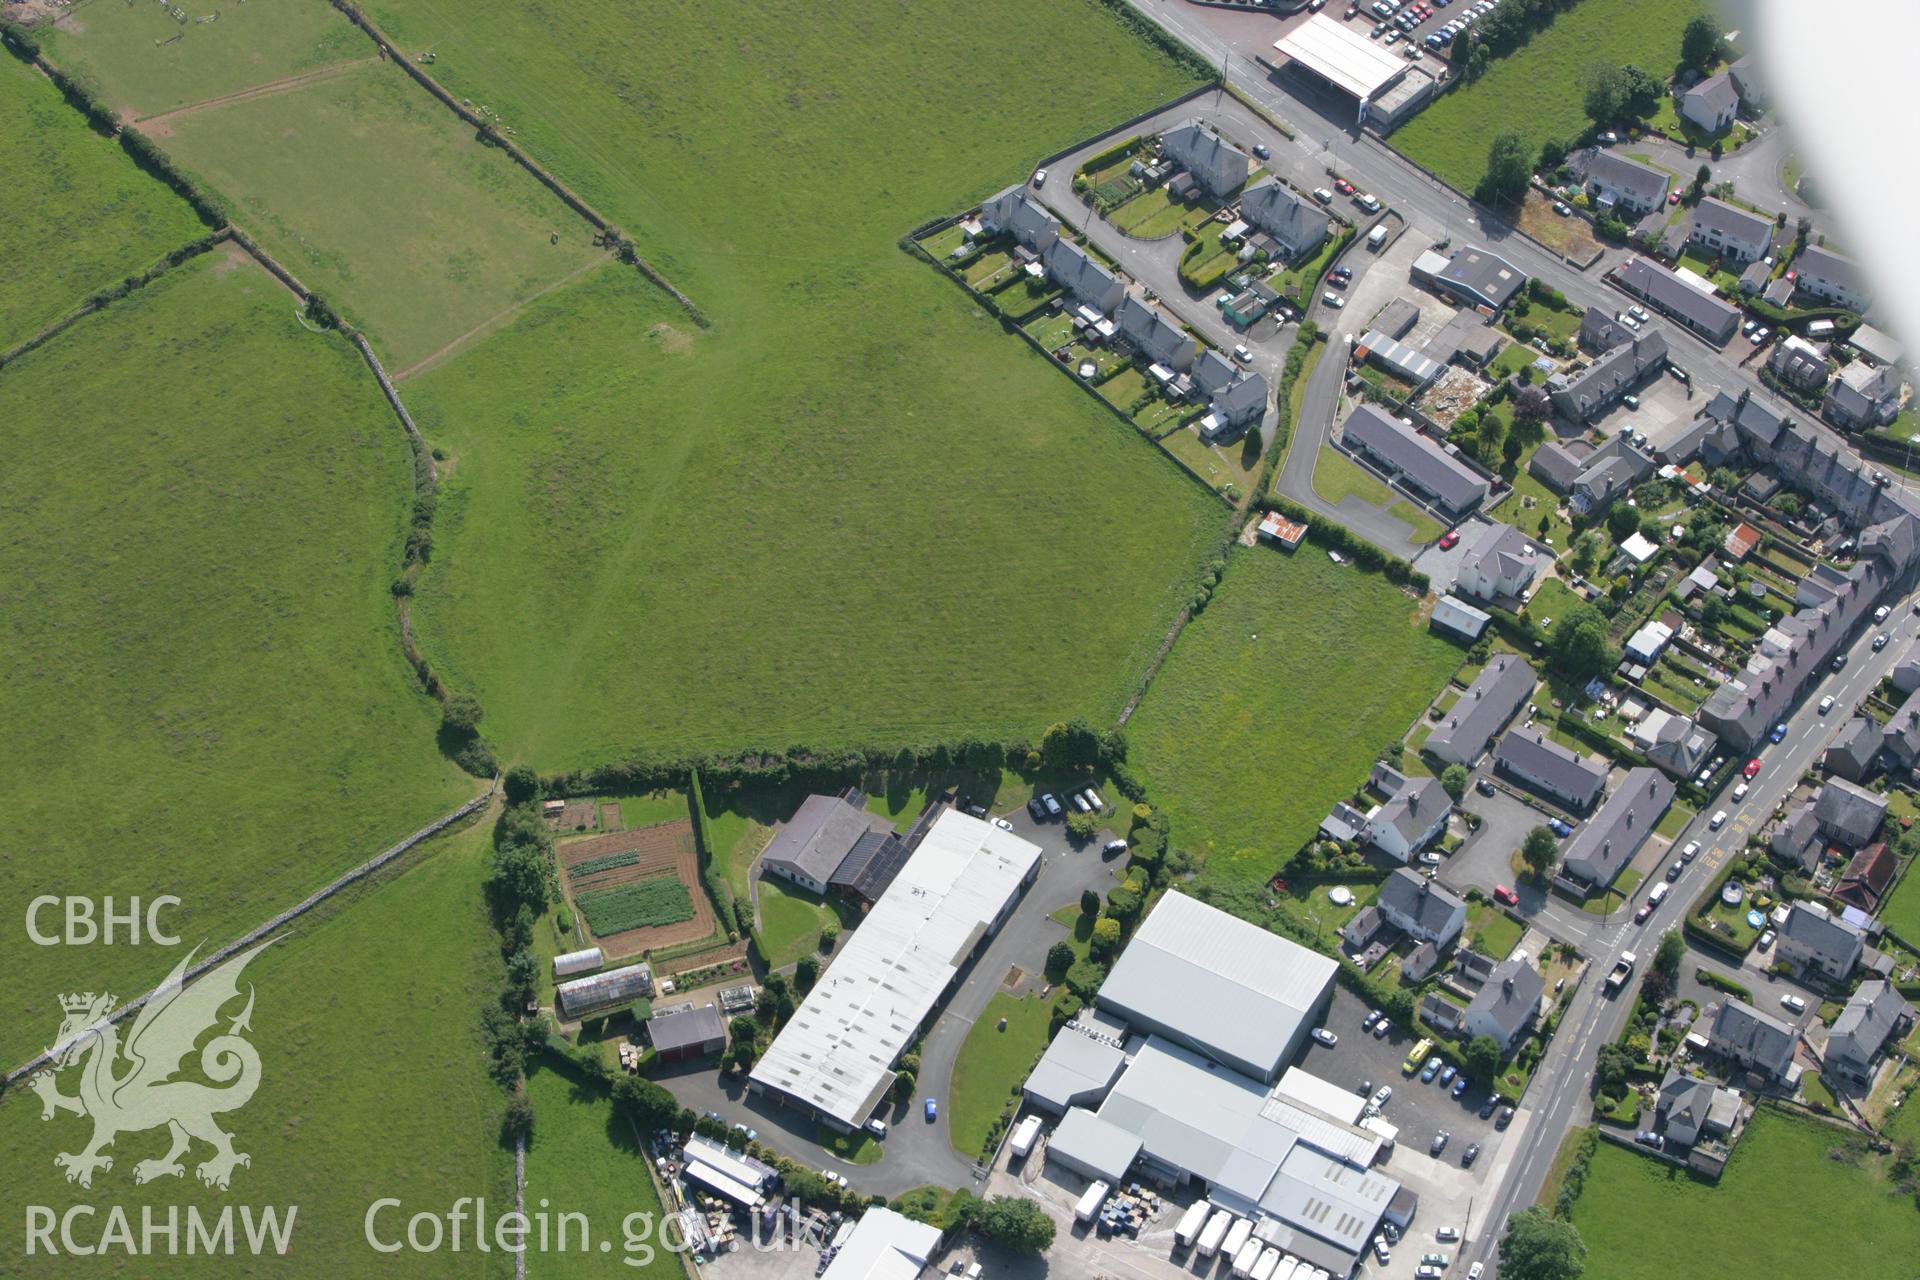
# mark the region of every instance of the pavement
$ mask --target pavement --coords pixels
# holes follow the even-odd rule
[[[1126,855],[1104,856],[1105,833],[1078,851],[1069,844],[1061,821],[1035,824],[1022,805],[1003,815],[1018,834],[1042,847],[1042,869],[1000,931],[961,977],[920,1048],[921,1064],[914,1097],[885,1116],[890,1126],[878,1163],[857,1166],[838,1158],[818,1142],[818,1124],[803,1112],[747,1091],[745,1077],[717,1072],[711,1060],[661,1069],[656,1076],[683,1105],[755,1128],[761,1141],[812,1168],[829,1168],[846,1175],[857,1192],[891,1196],[922,1185],[967,1187],[975,1176],[974,1157],[953,1149],[945,1112],[931,1125],[923,1119],[922,1099],[931,1096],[945,1103],[951,1095],[952,1071],[961,1044],[1013,965],[1032,975],[1041,974],[1047,950],[1067,933],[1050,915],[1066,905],[1076,905],[1087,887],[1104,893],[1112,887]]]

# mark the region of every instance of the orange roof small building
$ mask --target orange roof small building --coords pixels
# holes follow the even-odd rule
[[[1735,559],[1744,559],[1758,546],[1762,536],[1761,532],[1746,522],[1742,522],[1727,534],[1724,543],[1724,549],[1727,554]]]
[[[1276,511],[1268,511],[1258,526],[1259,535],[1272,541],[1276,541],[1289,550],[1296,549],[1308,530],[1307,524],[1289,520]]]

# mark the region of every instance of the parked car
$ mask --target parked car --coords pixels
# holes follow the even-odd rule
[[[1371,1032],[1376,1022],[1383,1020],[1385,1016],[1379,1009],[1375,1008],[1369,1010],[1363,1022],[1363,1029]]]
[[[1496,794],[1496,789],[1491,780],[1484,776],[1476,780],[1476,791],[1485,796],[1492,796]]]
[[[1334,189],[1343,195],[1353,195],[1355,188],[1352,183],[1343,177],[1339,177],[1334,180]]]
[[[1060,804],[1051,793],[1043,793],[1040,798],[1043,805],[1049,817],[1057,818],[1062,815],[1062,809]]]
[[[1449,550],[1459,542],[1459,535],[1457,530],[1449,530],[1438,540],[1438,547],[1442,550]]]
[[[1682,873],[1685,865],[1683,861],[1676,859],[1670,866],[1666,874],[1666,881],[1671,882],[1676,881]]]
[[[1750,789],[1750,785],[1747,781],[1742,781],[1734,788],[1731,799],[1736,803],[1744,799]]]
[[[937,1118],[938,1110],[936,1098],[930,1096],[924,1099],[924,1114],[926,1122],[934,1122]]]
[[[1331,1048],[1336,1047],[1338,1043],[1338,1035],[1322,1027],[1317,1027],[1312,1030],[1311,1034],[1314,1040],[1323,1046]]]
[[[1460,1099],[1471,1086],[1471,1079],[1463,1073],[1457,1077],[1449,1094],[1455,1100]]]
[[[1383,1085],[1373,1096],[1371,1100],[1374,1106],[1383,1108],[1393,1095],[1392,1085]]]
[[[1718,830],[1726,821],[1729,813],[1724,808],[1716,811],[1710,820],[1709,824],[1710,830]]]
[[[1044,186],[1048,175],[1046,169],[1040,169],[1035,172],[1033,179],[1033,185],[1037,188]]]
[[[1805,1013],[1807,1006],[1805,999],[1797,994],[1787,993],[1780,996],[1780,1004],[1796,1016]]]
[[[1841,652],[1834,657],[1831,664],[1831,669],[1835,672],[1843,670],[1851,657],[1847,652]]]
[[[1819,714],[1824,715],[1831,711],[1835,703],[1835,699],[1832,695],[1828,695],[1822,698],[1817,708]]]
[[[1444,1063],[1437,1055],[1429,1059],[1420,1073],[1420,1079],[1422,1083],[1432,1083]]]
[[[1383,1015],[1373,1028],[1373,1036],[1377,1039],[1386,1037],[1391,1029],[1391,1025],[1389,1019]]]
[[[1643,323],[1650,322],[1650,313],[1642,306],[1636,304],[1628,307],[1628,314]]]
[[[1875,636],[1871,645],[1872,650],[1877,652],[1885,648],[1890,641],[1890,634],[1883,632]]]
[[[1438,1083],[1443,1086],[1450,1085],[1457,1073],[1455,1068],[1451,1064],[1447,1064],[1442,1069],[1438,1077]]]
[[[1477,1261],[1472,1264],[1467,1274],[1467,1280],[1480,1280],[1484,1272],[1485,1266],[1484,1262]]]
[[[1380,201],[1371,194],[1365,193],[1354,196],[1355,202],[1361,209],[1370,214],[1378,212],[1382,206]]]
[[[1480,1144],[1474,1143],[1469,1145],[1463,1154],[1461,1164],[1463,1168],[1471,1167],[1480,1153]]]
[[[1492,895],[1496,901],[1504,905],[1513,906],[1518,906],[1518,897],[1514,890],[1504,884],[1494,886]]]
[[[1762,933],[1757,942],[1758,949],[1764,951],[1772,947],[1776,937],[1775,930],[1769,928]]]
[[[1447,1130],[1443,1129],[1437,1133],[1430,1143],[1430,1155],[1437,1156],[1443,1152],[1450,1139],[1450,1134]]]
[[[1558,817],[1549,817],[1546,824],[1556,837],[1565,838],[1572,834],[1572,826]]]
[[[1761,760],[1756,757],[1751,759],[1743,768],[1743,777],[1751,781],[1757,774],[1761,767]]]
[[[1014,829],[1012,823],[1004,818],[997,816],[991,819],[992,825],[1002,830],[1011,831]]]
[[[1483,1103],[1478,1113],[1479,1118],[1483,1120],[1490,1118],[1496,1109],[1496,1101],[1490,1095]]]
[[[1451,1243],[1459,1240],[1459,1230],[1452,1226],[1442,1226],[1436,1230],[1436,1241],[1443,1243]]]
[[[1495,1121],[1496,1130],[1504,1130],[1510,1125],[1515,1113],[1515,1109],[1511,1105],[1502,1107]]]
[[[1383,1235],[1374,1237],[1372,1246],[1375,1257],[1382,1266],[1386,1265],[1391,1260],[1391,1251]]]
[[[867,1132],[878,1138],[884,1138],[888,1131],[887,1123],[876,1118],[868,1121],[865,1126]]]
[[[1255,143],[1252,148],[1253,154],[1257,157],[1263,159],[1267,159],[1271,157],[1271,150],[1264,144]]]
[[[1244,364],[1251,364],[1254,355],[1249,348],[1243,344],[1237,344],[1232,353],[1234,360]]]
[[[1313,195],[1316,200],[1324,204],[1330,204],[1333,199],[1333,193],[1325,188],[1317,188],[1313,191]]]
[[[1634,918],[1635,924],[1644,924],[1654,910],[1654,904],[1650,902],[1642,902],[1636,911]]]
[[[1776,744],[1784,740],[1787,732],[1787,726],[1785,722],[1778,722],[1774,727],[1769,736],[1769,740]]]
[[[1635,1142],[1658,1151],[1664,1147],[1664,1136],[1651,1131],[1639,1131],[1635,1137]]]
[[[1035,797],[1028,801],[1027,808],[1030,815],[1035,822],[1045,821],[1048,815],[1046,810],[1039,798]]]

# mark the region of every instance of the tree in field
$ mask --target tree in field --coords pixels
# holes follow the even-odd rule
[[[502,1136],[510,1141],[531,1134],[535,1123],[535,1106],[523,1090],[508,1099],[502,1123]]]
[[[1492,1080],[1498,1072],[1501,1054],[1498,1042],[1489,1035],[1482,1034],[1474,1037],[1465,1046],[1463,1058],[1468,1073],[1480,1081],[1487,1082]]]
[[[1498,134],[1490,143],[1487,168],[1476,195],[1485,204],[1512,204],[1520,201],[1528,188],[1531,172],[1532,154],[1524,137],[1516,132]]]
[[[1092,917],[1097,917],[1099,913],[1101,904],[1099,893],[1095,890],[1090,888],[1083,891],[1080,901],[1080,911],[1083,916]]]
[[[1065,940],[1054,943],[1047,953],[1045,971],[1050,980],[1057,981],[1064,976],[1076,958],[1073,948]]]
[[[1543,878],[1551,870],[1558,858],[1558,848],[1552,831],[1544,826],[1536,826],[1530,830],[1521,847],[1522,861],[1536,878]]]
[[[506,801],[511,805],[523,804],[540,798],[540,784],[537,774],[527,765],[518,765],[508,770],[503,779],[503,789]]]
[[[1468,780],[1468,771],[1461,765],[1456,763],[1447,767],[1440,776],[1442,788],[1456,800],[1465,792]]]
[[[973,1226],[991,1240],[1016,1253],[1040,1254],[1052,1245],[1055,1235],[1055,1223],[1035,1201],[1020,1197],[1000,1196],[983,1201],[973,1213]]]
[[[1609,640],[1606,619],[1591,605],[1582,604],[1572,607],[1556,624],[1548,647],[1557,666],[1568,675],[1582,681],[1604,674],[1617,663],[1617,654]]]
[[[1620,119],[1622,107],[1622,93],[1618,66],[1601,66],[1594,69],[1589,78],[1583,100],[1585,115],[1602,129]]]
[[[1499,1273],[1504,1280],[1578,1280],[1584,1271],[1585,1247],[1572,1223],[1552,1216],[1544,1207],[1534,1206],[1512,1216],[1499,1247]]]
[[[1685,66],[1705,72],[1718,60],[1720,37],[1718,26],[1711,17],[1701,13],[1689,21],[1683,31],[1681,42],[1680,61]]]
[[[1655,970],[1662,973],[1670,980],[1677,977],[1686,949],[1683,938],[1678,931],[1668,931],[1662,937],[1652,963]]]

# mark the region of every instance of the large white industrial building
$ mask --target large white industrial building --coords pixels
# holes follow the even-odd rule
[[[751,1072],[752,1086],[848,1131],[864,1124],[893,1084],[895,1063],[966,964],[1008,916],[1021,893],[1039,871],[1039,846],[980,820],[949,809],[933,823],[888,888]]]
[[[1140,1033],[1155,1033],[1196,1050],[1229,1067],[1270,1084],[1328,1008],[1337,962],[1323,955],[1173,890],[1164,896],[1127,945],[1098,994],[1099,1007]]]

